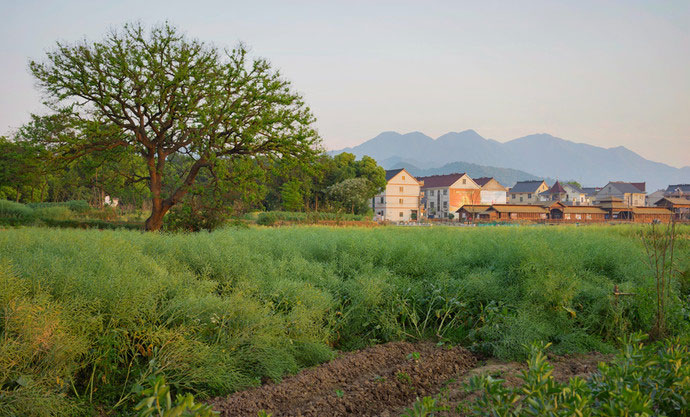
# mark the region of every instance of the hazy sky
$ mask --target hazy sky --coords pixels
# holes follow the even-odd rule
[[[41,111],[41,98],[27,69],[28,58],[39,59],[58,41],[100,40],[106,29],[132,20],[154,25],[167,19],[194,37],[225,47],[244,41],[257,56],[267,57],[301,91],[318,118],[317,126],[329,150],[355,145],[384,131],[421,131],[433,137],[452,131],[475,129],[485,137],[503,141],[542,131],[569,140],[607,147],[625,146],[647,158],[677,166],[690,165],[690,1],[586,1],[307,1],[94,1],[63,1],[0,0],[0,134],[7,134],[27,120],[29,113]]]

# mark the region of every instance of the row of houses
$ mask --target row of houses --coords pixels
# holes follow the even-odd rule
[[[384,191],[372,200],[372,207],[378,220],[401,222],[415,221],[422,218],[439,219],[456,219],[468,221],[539,220],[582,221],[626,220],[631,221],[650,221],[673,217],[685,220],[690,214],[690,193],[676,197],[664,197],[656,202],[655,207],[646,207],[645,183],[609,182],[606,186],[598,188],[581,188],[573,184],[557,182],[550,187],[543,181],[521,181],[510,189],[499,183],[496,179],[487,177],[474,179],[465,173],[415,177],[404,169],[386,170],[387,185]],[[668,186],[675,190],[684,185]]]

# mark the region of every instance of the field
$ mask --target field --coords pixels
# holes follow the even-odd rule
[[[617,347],[619,338],[634,331],[648,332],[654,324],[656,300],[655,285],[639,235],[640,225],[569,227],[404,228],[252,227],[191,234],[149,234],[133,231],[20,228],[0,231],[0,414],[53,415],[127,414],[139,398],[131,391],[152,374],[163,374],[175,392],[189,392],[201,399],[225,396],[330,360],[338,353],[393,341],[430,342],[463,346],[473,353],[508,360],[525,360],[531,341],[550,341],[552,354],[599,352],[607,355]],[[690,288],[690,227],[683,226],[676,243],[677,277],[669,303],[668,327],[671,334],[687,335]],[[634,296],[614,298],[613,285]]]

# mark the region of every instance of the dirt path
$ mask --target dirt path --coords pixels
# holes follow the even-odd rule
[[[442,401],[452,409],[468,398],[461,385],[471,376],[481,373],[499,375],[510,384],[516,384],[521,370],[525,368],[524,364],[493,361],[477,365],[476,357],[461,347],[448,348],[429,343],[396,342],[372,347],[356,352],[347,353],[332,361],[314,368],[305,370],[276,384],[271,383],[252,389],[236,393],[228,397],[214,399],[209,403],[224,416],[249,416],[256,417],[261,409],[275,416],[398,416],[418,398],[442,392]],[[555,368],[554,375],[560,381],[577,375],[584,376],[594,371],[598,362],[606,359],[603,355],[594,354],[550,358]]]

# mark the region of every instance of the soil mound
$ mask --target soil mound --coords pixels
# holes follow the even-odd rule
[[[357,352],[347,353],[335,360],[286,378],[281,383],[275,383],[236,393],[228,397],[215,399],[210,402],[222,416],[249,416],[256,417],[259,411],[263,410],[276,416],[390,416],[390,410],[398,410],[414,402],[416,398],[437,393],[441,385],[458,375],[463,374],[475,366],[477,360],[471,353],[460,347],[447,348],[428,343],[395,342],[371,347]]]

